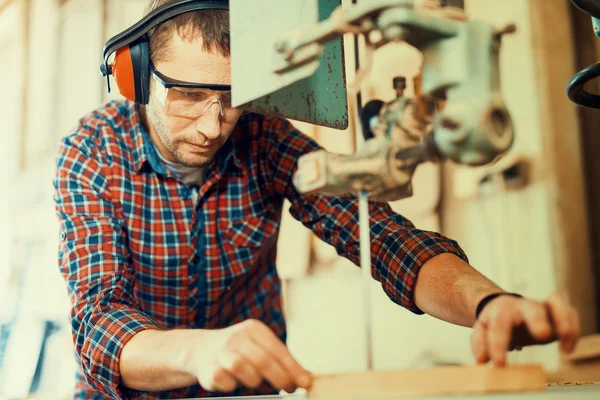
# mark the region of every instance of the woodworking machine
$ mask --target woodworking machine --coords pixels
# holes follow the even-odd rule
[[[271,81],[283,80],[307,69],[315,71],[328,44],[339,40],[347,33],[363,37],[366,44],[364,65],[357,73],[357,81],[347,85],[360,92],[360,79],[368,74],[373,52],[389,43],[405,42],[422,52],[421,74],[414,78],[415,95],[410,98],[403,94],[407,84],[405,77],[398,77],[392,82],[380,82],[394,86],[396,98],[387,102],[376,100],[365,105],[360,116],[364,144],[353,155],[338,155],[322,150],[303,156],[293,182],[299,192],[338,195],[366,192],[372,200],[390,201],[412,196],[412,177],[419,163],[448,159],[461,164],[480,166],[494,162],[510,148],[513,142],[512,121],[500,92],[499,57],[502,36],[515,30],[514,25],[498,29],[484,22],[469,20],[461,8],[443,5],[441,0],[369,0],[334,8],[329,17],[315,23],[289,27],[273,33],[262,65],[272,73]],[[237,32],[248,35],[248,28],[239,29],[236,8],[243,0],[232,0],[232,50],[234,102],[250,100],[240,82],[253,78],[245,71],[237,73],[236,60],[246,60]],[[279,12],[268,0],[243,1],[247,7],[261,7],[271,13]],[[340,122],[304,117],[308,122],[339,127]],[[331,99],[317,93],[315,101],[324,100],[319,108],[327,109]],[[322,3],[330,7],[340,1],[320,0],[319,12],[328,10]],[[284,9],[279,17],[287,22],[290,12]],[[317,5],[317,1],[292,1],[288,4],[300,3]],[[330,82],[324,81],[322,87],[332,86]],[[303,88],[295,91],[300,95]]]
[[[375,0],[359,3],[353,7],[337,9],[329,20],[310,28],[291,32],[281,38],[277,45],[281,58],[280,70],[307,62],[315,54],[307,49],[345,33],[353,33],[363,35],[367,44],[367,57],[380,47],[390,43],[403,41],[420,50],[423,56],[422,73],[414,79],[415,95],[411,98],[405,97],[406,79],[401,76],[386,84],[393,84],[397,97],[389,102],[375,100],[365,105],[360,117],[365,142],[353,156],[337,155],[322,151],[307,155],[299,160],[299,169],[293,182],[301,193],[322,193],[336,195],[360,192],[367,192],[372,200],[389,201],[401,199],[412,195],[412,177],[418,164],[429,161],[436,162],[446,159],[463,164],[478,166],[492,163],[509,149],[513,141],[513,131],[510,115],[505,106],[500,92],[499,53],[502,35],[514,31],[514,25],[498,29],[478,21],[469,21],[462,10],[454,7],[441,7],[436,1],[418,2],[395,0]],[[364,76],[368,71],[359,71],[358,76]]]

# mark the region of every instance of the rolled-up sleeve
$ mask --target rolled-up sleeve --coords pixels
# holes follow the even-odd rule
[[[359,265],[359,222],[358,201],[356,196],[335,197],[298,194],[292,183],[294,174],[297,168],[297,159],[304,154],[321,149],[316,142],[296,130],[284,119],[277,124],[263,126],[264,138],[268,143],[263,147],[268,149],[269,167],[273,177],[274,190],[284,195],[292,204],[290,211],[292,215],[310,229],[321,239],[335,247],[338,254]],[[417,229],[409,220],[393,211],[388,203],[369,201],[372,273],[373,277],[380,282],[384,291],[391,300],[416,314],[424,314],[414,302],[414,288],[421,267],[434,256],[444,253],[453,253],[468,263],[468,258],[457,242],[438,233]]]
[[[109,187],[100,157],[92,146],[80,142],[74,143],[68,138],[61,143],[54,182],[54,197],[60,229],[59,260],[60,271],[65,280],[72,305],[70,318],[74,343],[83,374],[90,387],[113,398],[135,397],[141,393],[128,390],[121,386],[119,362],[122,349],[135,334],[143,330],[159,328],[158,324],[148,315],[142,311],[133,293],[134,277],[125,243],[124,220],[110,195]]]

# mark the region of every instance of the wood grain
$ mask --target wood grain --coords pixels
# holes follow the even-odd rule
[[[356,398],[364,396],[370,398],[392,396],[396,397],[413,396],[481,393],[542,391],[547,387],[544,373],[540,365],[517,365],[505,367],[497,367],[489,365],[481,366],[447,366],[431,368],[390,371],[376,371],[361,373],[318,375],[314,377],[313,384],[307,395],[312,398],[329,398],[333,397]]]

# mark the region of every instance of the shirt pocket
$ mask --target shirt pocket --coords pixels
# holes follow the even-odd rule
[[[246,247],[257,248],[269,244],[273,244],[277,237],[279,230],[280,223],[279,219],[272,216],[263,215],[265,216],[254,217],[254,216],[246,218],[243,220],[231,223],[226,231],[226,237],[228,242],[232,245],[238,247]]]

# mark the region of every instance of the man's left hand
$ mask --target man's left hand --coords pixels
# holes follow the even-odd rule
[[[506,352],[530,345],[551,343],[556,340],[560,340],[560,347],[563,352],[568,353],[572,352],[580,336],[580,325],[579,316],[576,310],[568,304],[564,297],[555,292],[544,302],[504,295],[497,297],[486,305],[474,325],[471,340],[472,350],[477,363],[483,364],[491,360],[497,365],[506,365]]]

